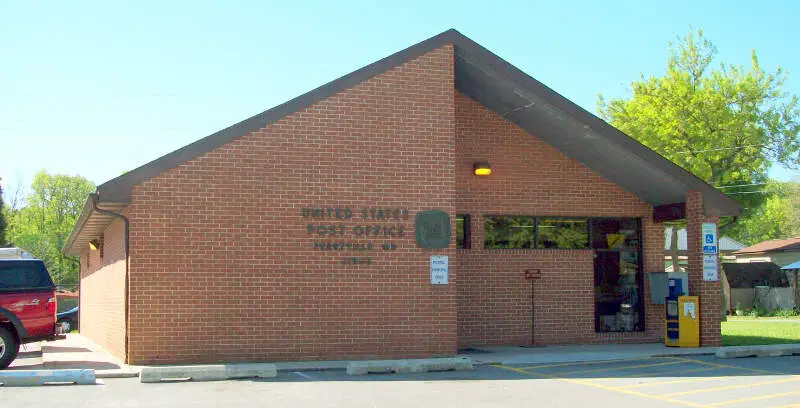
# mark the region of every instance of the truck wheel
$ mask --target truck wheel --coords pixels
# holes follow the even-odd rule
[[[0,327],[0,369],[3,369],[9,366],[16,357],[19,349],[19,344],[13,333],[4,327]]]
[[[73,321],[71,319],[67,318],[63,318],[56,323],[60,324],[62,326],[64,335],[65,334],[72,332],[71,331],[75,329],[75,325]]]

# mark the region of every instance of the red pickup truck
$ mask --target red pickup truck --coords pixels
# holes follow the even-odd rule
[[[0,260],[0,369],[7,368],[16,357],[21,344],[47,340],[54,340],[60,337],[57,333],[55,286],[43,262],[39,260]]]

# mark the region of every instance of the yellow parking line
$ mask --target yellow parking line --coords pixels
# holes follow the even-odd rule
[[[734,385],[719,387],[700,389],[678,392],[667,394],[662,394],[661,397],[668,397],[681,395],[685,395],[709,392],[751,387],[765,385],[776,384],[796,381],[800,380],[800,376],[792,376],[791,378],[776,380]]]
[[[800,395],[800,391],[793,391],[795,392],[778,393],[774,394],[764,395],[757,396],[725,401],[709,404],[707,405],[711,407],[715,407],[733,404],[737,404],[746,402],[777,398],[785,396],[796,395]]]
[[[587,361],[573,362],[563,363],[547,364],[532,366],[523,367],[521,368],[527,370],[545,368],[563,367],[570,366],[593,365],[613,363],[618,363],[650,360],[654,357],[644,357],[642,358],[624,359],[614,360],[592,361]]]
[[[612,378],[604,378],[592,379],[596,381],[608,379],[629,378],[651,378],[662,377],[681,376],[682,374],[706,371],[718,369],[715,367],[700,367],[702,368],[675,370],[671,370],[654,373],[634,374],[630,374],[622,376],[616,376]],[[714,377],[694,377],[690,379],[686,379],[670,381],[655,382],[625,386],[620,388],[629,388],[645,386],[649,385],[670,384],[677,382],[688,382],[702,380],[709,378],[716,378]],[[718,379],[724,377],[715,377]]]
[[[757,373],[761,374],[778,375],[786,375],[786,373],[765,370],[750,368],[741,367],[730,365],[709,362],[689,359],[685,358],[677,357],[663,357],[663,358],[681,361],[686,362],[690,362],[713,367],[733,369],[744,371]]]
[[[563,378],[541,373],[533,372],[522,369],[500,365],[493,365],[493,367],[504,369],[515,372],[554,380],[583,385],[605,390],[617,392],[625,394],[637,396],[650,399],[697,408],[707,408],[707,406],[686,401],[679,400],[628,390],[603,385],[575,379]]]
[[[560,373],[555,373],[560,377],[567,375],[581,374],[623,370],[627,369],[646,368],[663,366],[681,364],[684,362],[664,362],[666,363],[645,364],[639,365],[607,367],[598,369],[584,370],[571,371]]]
[[[526,369],[502,365],[492,365],[492,367],[499,368],[527,375],[532,375],[545,376],[542,374],[534,373],[524,370]]]
[[[714,380],[721,380],[726,379],[731,377],[704,377],[700,378],[692,378],[676,380],[664,381],[643,383],[626,386],[618,387],[621,388],[637,388],[642,387],[663,385],[683,383],[690,382],[709,381]]]

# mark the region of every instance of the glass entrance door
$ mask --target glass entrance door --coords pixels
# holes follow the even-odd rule
[[[643,286],[641,231],[639,219],[595,218],[590,220],[590,229],[591,245],[594,250],[595,325],[595,331],[600,332],[627,332],[644,330]]]

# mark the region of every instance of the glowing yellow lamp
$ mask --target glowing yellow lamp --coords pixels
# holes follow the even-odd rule
[[[98,249],[99,245],[97,241],[91,240],[93,241],[89,241],[89,248],[94,251]]]
[[[477,162],[479,163],[475,163],[473,169],[474,175],[479,176],[486,176],[491,175],[492,171],[492,170],[488,162]]]

